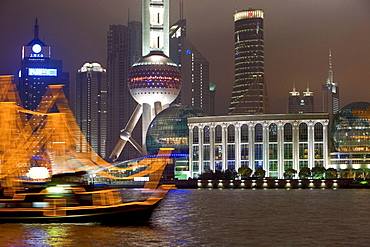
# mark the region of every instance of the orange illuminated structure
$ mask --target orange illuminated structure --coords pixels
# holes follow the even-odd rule
[[[157,190],[159,180],[172,152],[169,148],[161,150],[158,155],[143,159],[139,162],[129,162],[125,164],[125,170],[130,171],[127,176],[115,176],[115,170],[123,169],[105,161],[91,148],[77,125],[73,114],[69,107],[61,85],[50,85],[35,112],[22,108],[15,86],[12,82],[14,76],[0,76],[0,117],[2,132],[0,143],[0,178],[3,197],[0,201],[0,219],[14,221],[20,221],[37,218],[41,221],[47,221],[51,219],[65,220],[70,221],[66,218],[59,218],[66,216],[70,219],[81,218],[88,219],[92,216],[99,219],[111,214],[116,216],[127,212],[146,211],[151,212],[165,194],[166,190]],[[130,194],[125,189],[99,189],[88,187],[73,187],[68,179],[63,180],[63,184],[55,184],[53,176],[77,173],[86,174],[90,177],[96,177],[110,179],[110,181],[119,179],[132,180],[136,177],[146,177],[144,191],[134,193],[142,193],[141,200],[126,202],[121,193]],[[46,185],[36,193],[23,192],[27,184],[41,182]],[[87,182],[85,177],[76,178],[80,184]],[[34,171],[42,171],[44,175],[37,175]],[[89,147],[82,151],[81,147]],[[48,185],[57,185],[52,188]]]

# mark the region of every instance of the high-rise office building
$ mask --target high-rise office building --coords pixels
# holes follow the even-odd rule
[[[329,57],[329,72],[328,77],[325,84],[322,87],[322,112],[336,114],[339,112],[340,108],[339,88],[338,83],[335,83],[333,77],[332,55],[330,50]]]
[[[39,28],[37,18],[34,28],[34,38],[26,45],[22,47],[22,54],[21,69],[19,74],[18,89],[23,106],[27,109],[32,110],[36,110],[49,85],[55,85],[64,84],[64,92],[67,97],[69,96],[69,73],[63,72],[62,61],[51,59],[51,47],[47,45],[39,39]]]
[[[182,82],[182,88],[179,95],[173,104],[181,104],[193,106],[201,108],[210,115],[211,113],[211,108],[210,75],[210,68],[209,63],[206,59],[186,37],[186,19],[181,19],[170,27],[170,57],[180,67]]]
[[[142,30],[141,23],[136,21],[130,21],[127,26],[125,25],[111,25],[108,34],[107,76],[108,86],[108,126],[107,133],[106,154],[109,155],[113,150],[117,142],[120,138],[120,132],[129,120],[137,104],[129,92],[128,85],[129,74],[132,66],[142,55]],[[121,160],[126,160],[138,157],[139,153],[133,146],[127,145],[119,158]],[[141,127],[139,124],[131,135],[137,140],[141,140]]]
[[[90,146],[90,147],[86,147],[81,146],[79,147],[82,152],[90,152],[89,148],[91,148],[102,157],[105,158],[105,151],[107,124],[107,89],[106,70],[98,63],[95,62],[91,63],[85,63],[78,71],[76,76],[75,91],[75,105],[74,110],[76,121]],[[79,142],[82,144],[87,142]]]
[[[229,114],[261,114],[270,112],[269,103],[265,81],[264,74],[264,11],[259,9],[250,9],[234,13],[235,31],[235,78],[230,106],[229,109]]]
[[[303,97],[300,97],[300,93],[296,91],[296,88],[294,87],[292,92],[290,92],[291,95],[289,96],[288,103],[288,113],[313,113],[314,111],[314,101],[313,92],[311,92],[307,86],[307,91],[303,92]]]

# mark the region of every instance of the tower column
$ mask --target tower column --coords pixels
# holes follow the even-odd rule
[[[141,104],[143,105],[142,124],[142,142],[143,154],[146,155],[147,155],[146,138],[147,131],[151,122],[152,118],[152,108],[150,104],[145,103]]]
[[[162,103],[160,101],[156,101],[154,104],[155,114],[155,116],[159,114],[162,110]]]

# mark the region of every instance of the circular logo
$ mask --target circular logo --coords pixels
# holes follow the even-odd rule
[[[32,46],[32,50],[34,53],[38,53],[41,52],[41,48],[42,49],[40,45],[39,44],[35,44]]]

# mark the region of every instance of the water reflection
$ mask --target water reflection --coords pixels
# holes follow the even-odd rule
[[[370,246],[370,238],[367,233],[370,226],[369,206],[370,190],[323,190],[319,189],[285,190],[216,190],[201,189],[199,190],[181,190],[171,191],[162,202],[147,225],[129,226],[110,226],[92,223],[88,224],[0,224],[0,246],[152,246],[295,246]]]

